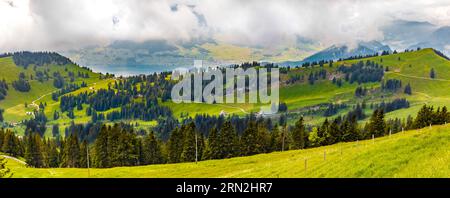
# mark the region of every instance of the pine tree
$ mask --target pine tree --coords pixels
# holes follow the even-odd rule
[[[328,134],[325,137],[325,144],[330,145],[335,143],[339,140],[340,136],[340,131],[338,121],[336,118],[329,126],[328,130],[327,131]]]
[[[386,130],[386,124],[384,118],[384,111],[381,109],[376,109],[373,114],[368,125],[369,127],[368,129],[370,134],[372,134],[376,137],[378,137],[384,135]]]
[[[48,160],[48,166],[51,167],[55,167],[53,168],[59,167],[60,161],[59,156],[60,158],[59,153],[57,149],[57,146],[55,141],[51,141],[49,140],[47,144]]]
[[[160,143],[156,138],[153,132],[153,131],[146,135],[144,140],[143,147],[144,163],[147,164],[158,164],[163,162],[163,160],[161,148]]]
[[[276,151],[281,151],[282,147],[282,135],[281,133],[278,125],[275,125],[275,126],[270,135],[269,147],[269,151],[271,152]]]
[[[432,78],[432,79],[436,78],[436,74],[434,68],[432,68],[430,72],[430,78]]]
[[[300,118],[295,124],[294,128],[292,132],[293,145],[293,149],[301,149],[305,148],[306,144],[306,141],[305,141],[307,137],[304,124],[304,120],[303,117],[300,117]]]
[[[58,124],[54,124],[52,127],[52,133],[53,137],[58,137],[60,134],[59,129],[59,125]]]
[[[198,160],[202,160],[203,158],[203,154],[206,147],[205,143],[205,139],[202,133],[197,133],[197,149],[198,149],[197,153],[198,157],[197,155]]]
[[[440,111],[439,119],[440,117],[439,122],[439,124],[443,124],[448,123],[450,122],[450,112],[448,112],[447,108],[445,105],[442,109],[441,113]]]
[[[7,129],[4,135],[2,146],[2,151],[7,154],[12,156],[16,156],[18,155],[17,150],[19,149],[15,148],[18,146],[14,143],[16,142],[15,139],[16,138],[13,132]]]
[[[424,105],[419,111],[415,120],[414,121],[413,128],[416,129],[423,128],[428,126],[431,124],[433,124],[433,107],[429,107],[426,105]]]
[[[4,117],[3,116],[4,110],[2,109],[0,109],[0,122],[3,122],[4,121]],[[0,98],[0,100],[1,100],[1,99]]]
[[[121,166],[122,163],[121,162],[120,156],[121,154],[119,150],[121,134],[120,128],[118,124],[117,123],[112,126],[114,127],[108,127],[109,135],[108,133],[107,140],[108,141],[107,148],[110,162],[109,160],[109,162],[111,167]]]
[[[220,149],[219,157],[220,159],[233,157],[238,155],[240,153],[239,148],[239,146],[237,134],[230,121],[226,121],[222,126],[219,137]]]
[[[80,167],[80,160],[81,154],[79,142],[79,141],[77,136],[76,133],[72,134],[66,139],[64,148],[65,158],[62,159],[62,165],[63,167],[74,168]]]
[[[94,162],[96,167],[103,168],[111,167],[110,162],[108,148],[108,141],[109,131],[105,125],[104,124],[101,128],[99,133],[95,141],[94,146],[95,155],[94,156]]]
[[[354,116],[351,118],[346,119],[342,125],[341,129],[344,133],[342,139],[340,140],[346,142],[351,141],[355,141],[361,138],[359,133],[357,121],[355,116]]]
[[[410,84],[408,83],[405,87],[404,92],[405,94],[412,95],[412,89]]]
[[[193,122],[189,123],[191,124],[188,124],[184,131],[183,130],[184,136],[183,151],[181,155],[181,161],[184,162],[192,162],[196,160],[196,152],[198,151],[196,147],[196,135],[195,126]]]
[[[259,148],[258,137],[258,129],[256,124],[254,121],[250,121],[247,126],[247,127],[243,133],[241,139],[241,154],[244,155],[253,155],[261,152],[261,148]]]
[[[219,159],[220,155],[220,153],[221,147],[220,149],[219,135],[216,128],[212,128],[209,134],[206,147],[204,154],[204,158],[202,159]]]
[[[127,131],[123,129],[120,131],[119,129],[119,135],[116,153],[117,157],[115,163],[113,160],[113,166],[128,166],[135,165],[138,161],[138,154],[136,150],[135,149],[134,145],[136,142],[136,137],[134,132],[132,131]]]
[[[177,163],[181,161],[181,154],[183,151],[184,139],[182,129],[176,128],[175,128],[170,135],[167,145],[168,159],[169,163]]]
[[[1,128],[0,131],[0,152],[2,149],[2,147],[5,135],[3,128]]]
[[[80,146],[80,158],[79,162],[80,168],[87,168],[87,164],[88,158],[87,154],[88,144],[86,140],[84,140]]]
[[[42,144],[39,134],[35,133],[30,133],[26,136],[25,145],[25,159],[28,165],[38,168],[46,166],[44,162],[43,151],[44,150]]]

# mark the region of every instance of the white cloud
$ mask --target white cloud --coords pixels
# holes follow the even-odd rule
[[[317,40],[327,45],[337,43],[350,43],[360,40],[380,39],[382,35],[378,28],[394,19],[399,19],[427,21],[440,25],[450,25],[450,2],[443,0],[432,1],[426,0],[411,1],[407,0],[384,0],[376,1],[346,0],[339,1],[325,0],[306,0],[302,1],[286,0],[249,0],[245,1],[231,0],[129,0],[125,1],[113,0],[38,0],[0,0],[0,51],[29,50],[62,50],[81,47],[89,45],[104,45],[116,40],[125,40],[142,41],[152,39],[163,39],[173,42],[188,41],[193,38],[206,37],[212,37],[223,42],[246,45],[255,45],[267,47],[288,45],[294,42],[297,35]],[[198,19],[202,17],[204,21]]]

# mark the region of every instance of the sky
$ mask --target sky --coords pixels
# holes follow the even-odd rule
[[[327,45],[339,43],[354,43],[358,41],[380,40],[383,36],[379,29],[395,20],[427,21],[440,26],[450,25],[450,0],[379,0],[375,1],[359,0],[172,0],[48,0],[0,0],[0,52],[26,50],[54,51],[76,49],[88,46],[106,45],[117,40],[129,40],[139,42],[149,40],[164,40],[175,43],[188,42],[195,39],[213,39],[221,42],[239,45],[268,47],[289,45],[299,37],[311,39]]]

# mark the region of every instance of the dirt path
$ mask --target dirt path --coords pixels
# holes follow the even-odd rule
[[[38,98],[31,102],[33,103],[29,104],[32,106],[34,106],[38,109],[36,110],[39,110],[39,106],[40,105],[36,104],[36,102],[49,95],[53,94],[53,93],[58,91],[59,90],[61,89],[57,89],[53,91],[46,94],[42,95]],[[87,87],[89,87],[93,85],[95,85],[100,82],[108,80],[109,79],[106,79],[101,81],[90,83],[92,84],[88,84]]]
[[[40,109],[39,105],[36,104],[36,102],[44,97],[54,93],[55,92],[59,90],[58,88],[57,90],[55,90],[46,94],[42,95],[38,98],[33,101],[32,101],[30,105],[33,106],[35,106],[37,109],[38,110]]]
[[[240,107],[231,106],[223,104],[216,104],[218,103],[214,104],[215,105],[229,108],[233,108],[237,109],[246,114],[248,114],[248,112],[244,109]]]
[[[24,165],[27,165],[27,163],[21,160],[14,157],[9,156],[5,155],[0,155],[2,157],[7,158],[5,159],[10,159],[18,162]]]
[[[422,77],[416,76],[407,75],[394,72],[387,72],[385,73],[392,74],[393,74],[405,77],[419,79],[428,80],[441,81],[446,82],[450,82],[450,80],[447,79],[433,78]]]

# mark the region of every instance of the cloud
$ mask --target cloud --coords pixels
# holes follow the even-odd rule
[[[354,43],[354,41],[379,39],[383,37],[380,27],[396,19],[427,21],[440,25],[450,25],[450,2],[443,0],[432,1],[424,0],[413,1],[405,0],[384,0],[376,1],[346,0],[339,1],[325,0],[306,0],[302,1],[286,0],[249,0],[245,1],[233,0],[152,0],[148,1],[134,0],[121,1],[117,0],[42,0],[38,1],[28,0],[0,0],[0,51],[33,50],[65,50],[94,45],[106,45],[117,40],[130,40],[139,42],[149,40],[163,40],[176,43],[202,38],[213,38],[219,41],[232,44],[267,47],[285,46],[293,44],[299,36],[316,40],[326,45],[338,43]]]

